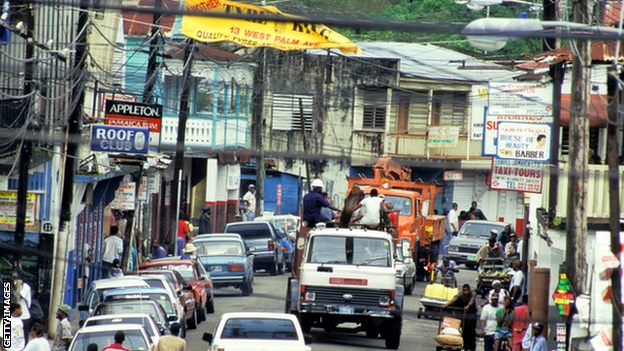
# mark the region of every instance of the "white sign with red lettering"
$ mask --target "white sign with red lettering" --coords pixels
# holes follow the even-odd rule
[[[551,153],[550,147],[551,143],[551,124],[537,124],[504,122],[500,122],[498,126],[497,151],[497,157],[507,159],[525,160],[545,162],[550,161]]]
[[[552,107],[553,89],[552,84],[533,83],[521,82],[489,82],[488,109],[488,113],[494,115],[525,116],[552,116]]]
[[[543,163],[533,161],[511,160],[500,159],[495,157],[492,161],[491,179],[490,188],[493,190],[499,190],[514,191],[536,193],[541,193],[542,188],[543,168]]]
[[[498,122],[519,122],[541,124],[553,123],[553,117],[527,116],[514,116],[492,115],[486,115],[486,120],[484,124],[483,134],[482,153],[483,156],[496,156],[497,152]]]

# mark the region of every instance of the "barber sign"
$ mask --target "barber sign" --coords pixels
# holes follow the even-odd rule
[[[544,162],[550,161],[551,155],[550,145],[551,143],[551,124],[537,124],[506,122],[498,122],[497,156],[502,159],[510,159],[531,161]]]
[[[147,154],[149,149],[149,134],[150,130],[147,128],[141,128],[123,127],[104,125],[92,125],[91,142],[91,149],[94,151],[100,151],[114,153],[126,153]]]

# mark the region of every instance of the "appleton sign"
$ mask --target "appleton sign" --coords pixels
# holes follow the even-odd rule
[[[105,106],[105,125],[140,128],[146,128],[150,129],[150,146],[159,146],[162,114],[162,105],[151,105],[134,102],[115,100],[107,100]]]

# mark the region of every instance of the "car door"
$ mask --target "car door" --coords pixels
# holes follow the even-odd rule
[[[193,313],[195,309],[196,303],[194,294],[192,289],[187,289],[187,284],[184,279],[178,271],[172,271],[172,273],[176,282],[176,286],[183,292],[180,298],[181,303],[185,306],[186,315],[186,319],[192,318]]]

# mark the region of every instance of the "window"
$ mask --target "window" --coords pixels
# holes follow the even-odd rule
[[[447,125],[460,126],[460,131],[464,131],[465,114],[467,106],[467,92],[439,91],[433,91],[432,112],[430,125],[434,126],[439,125]]]
[[[302,131],[301,120],[301,108],[299,103],[301,100],[303,107],[303,111],[306,131],[310,132],[312,131],[313,109],[314,100],[312,96],[306,95],[282,94],[273,94],[273,130],[294,131]]]
[[[357,90],[355,111],[356,115],[356,129],[375,130],[384,130],[385,128],[388,101],[387,100],[387,88],[369,87],[364,87]]]
[[[182,86],[182,76],[165,76],[165,105],[164,109],[166,114],[179,114],[179,109],[180,97]]]

